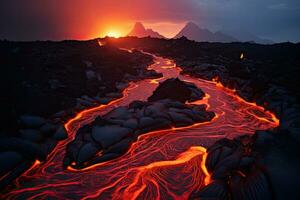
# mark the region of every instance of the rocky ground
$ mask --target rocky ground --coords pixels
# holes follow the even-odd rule
[[[211,199],[261,199],[265,200],[280,199],[300,199],[299,188],[299,180],[300,174],[299,170],[300,166],[299,157],[300,156],[299,145],[296,141],[292,139],[288,132],[282,131],[258,131],[252,136],[244,136],[230,140],[224,139],[217,142],[208,149],[208,155],[206,165],[209,172],[212,176],[212,182],[200,192],[193,195],[193,198],[202,200]]]
[[[231,43],[227,44],[217,43],[199,43],[182,38],[175,40],[170,40],[147,38],[140,39],[136,38],[124,38],[117,40],[110,40],[111,44],[131,48],[138,48],[173,59],[183,69],[183,73],[209,80],[220,81],[224,86],[235,89],[238,95],[249,101],[254,101],[275,113],[280,120],[280,126],[273,130],[258,131],[252,136],[245,136],[231,140],[223,140],[219,141],[208,149],[207,167],[212,175],[212,182],[199,193],[194,194],[191,198],[199,199],[300,199],[298,181],[300,176],[299,171],[300,161],[299,157],[300,129],[300,91],[297,83],[300,72],[300,44],[285,43],[270,45],[263,45],[247,43]]]
[[[205,96],[204,92],[193,84],[180,81],[179,79],[168,79],[159,85],[152,95],[148,98],[148,102],[136,101],[129,104],[129,106],[119,107],[104,115],[99,117],[92,123],[80,128],[76,135],[76,139],[67,145],[67,152],[64,163],[65,167],[70,166],[74,168],[83,168],[98,163],[116,158],[124,154],[129,149],[131,145],[140,135],[151,131],[191,125],[197,123],[209,121],[215,116],[213,112],[208,112],[205,105],[185,105],[186,100],[190,102],[200,100]],[[178,90],[182,91],[186,95],[178,95]]]
[[[0,85],[2,93],[1,100],[0,153],[0,189],[6,185],[30,167],[36,160],[44,161],[59,141],[67,138],[67,134],[63,124],[76,113],[81,110],[101,104],[106,104],[111,101],[122,96],[123,89],[127,87],[129,82],[147,78],[160,77],[161,75],[145,68],[153,62],[151,56],[144,55],[138,51],[129,52],[107,45],[99,47],[98,40],[85,41],[39,42],[16,42],[0,41],[0,60],[1,70]]]

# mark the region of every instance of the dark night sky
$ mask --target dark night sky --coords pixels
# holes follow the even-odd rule
[[[155,25],[157,31],[160,31],[159,24],[172,24],[174,28],[178,25],[173,31],[175,35],[181,25],[188,21],[194,21],[203,28],[208,28],[213,31],[222,30],[234,32],[238,35],[242,35],[246,32],[278,42],[287,41],[300,42],[300,0],[186,0],[96,0],[1,0],[0,5],[0,38],[14,40],[79,39],[86,39],[99,36],[112,25],[116,27],[124,34],[129,31],[131,25],[136,21],[141,21],[150,24]]]

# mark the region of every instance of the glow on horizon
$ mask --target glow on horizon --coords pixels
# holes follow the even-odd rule
[[[185,26],[187,22],[158,22],[150,23],[146,22],[144,23],[143,23],[146,28],[150,28],[159,33],[167,38],[171,38],[175,37],[184,26]]]
[[[186,22],[174,23],[176,22],[143,22],[142,20],[142,23],[145,27],[147,29],[151,29],[166,37],[167,38],[172,38],[185,26]],[[101,37],[105,37],[107,36],[117,38],[121,37],[125,37],[131,30],[136,22],[131,22],[133,23],[114,23],[108,27],[103,28],[100,34]]]
[[[103,35],[110,37],[118,38],[122,36],[122,35],[119,31],[115,30],[111,30],[109,31]]]

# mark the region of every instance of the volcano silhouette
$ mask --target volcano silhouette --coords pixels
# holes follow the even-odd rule
[[[207,29],[201,29],[199,26],[192,22],[190,22],[186,24],[186,26],[174,37],[176,38],[180,38],[184,36],[187,38],[191,40],[194,40],[200,42],[234,42],[238,41],[237,39],[229,35],[223,33],[219,31],[214,33]]]
[[[154,31],[151,29],[146,29],[142,23],[140,22],[136,22],[136,23],[133,28],[128,35],[129,36],[135,36],[141,38],[145,37],[160,38],[166,38],[160,34],[159,33]]]

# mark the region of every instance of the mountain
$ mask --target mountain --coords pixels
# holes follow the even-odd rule
[[[186,24],[186,25],[175,37],[175,38],[179,38],[183,36],[187,37],[188,39],[197,41],[202,42],[233,42],[238,41],[237,39],[229,35],[223,33],[219,31],[215,33],[212,32],[206,29],[201,29],[199,26],[192,22],[190,22]]]
[[[129,36],[135,36],[140,38],[145,37],[149,37],[147,36],[154,38],[165,38],[165,37],[161,35],[157,32],[156,32],[151,29],[146,29],[142,23],[138,22],[134,25],[134,27],[133,28],[128,35]]]
[[[223,30],[221,31],[227,34],[231,35],[238,39],[239,41],[244,42],[252,42],[260,44],[273,44],[274,42],[274,41],[267,39],[261,38],[250,32],[245,30]]]

